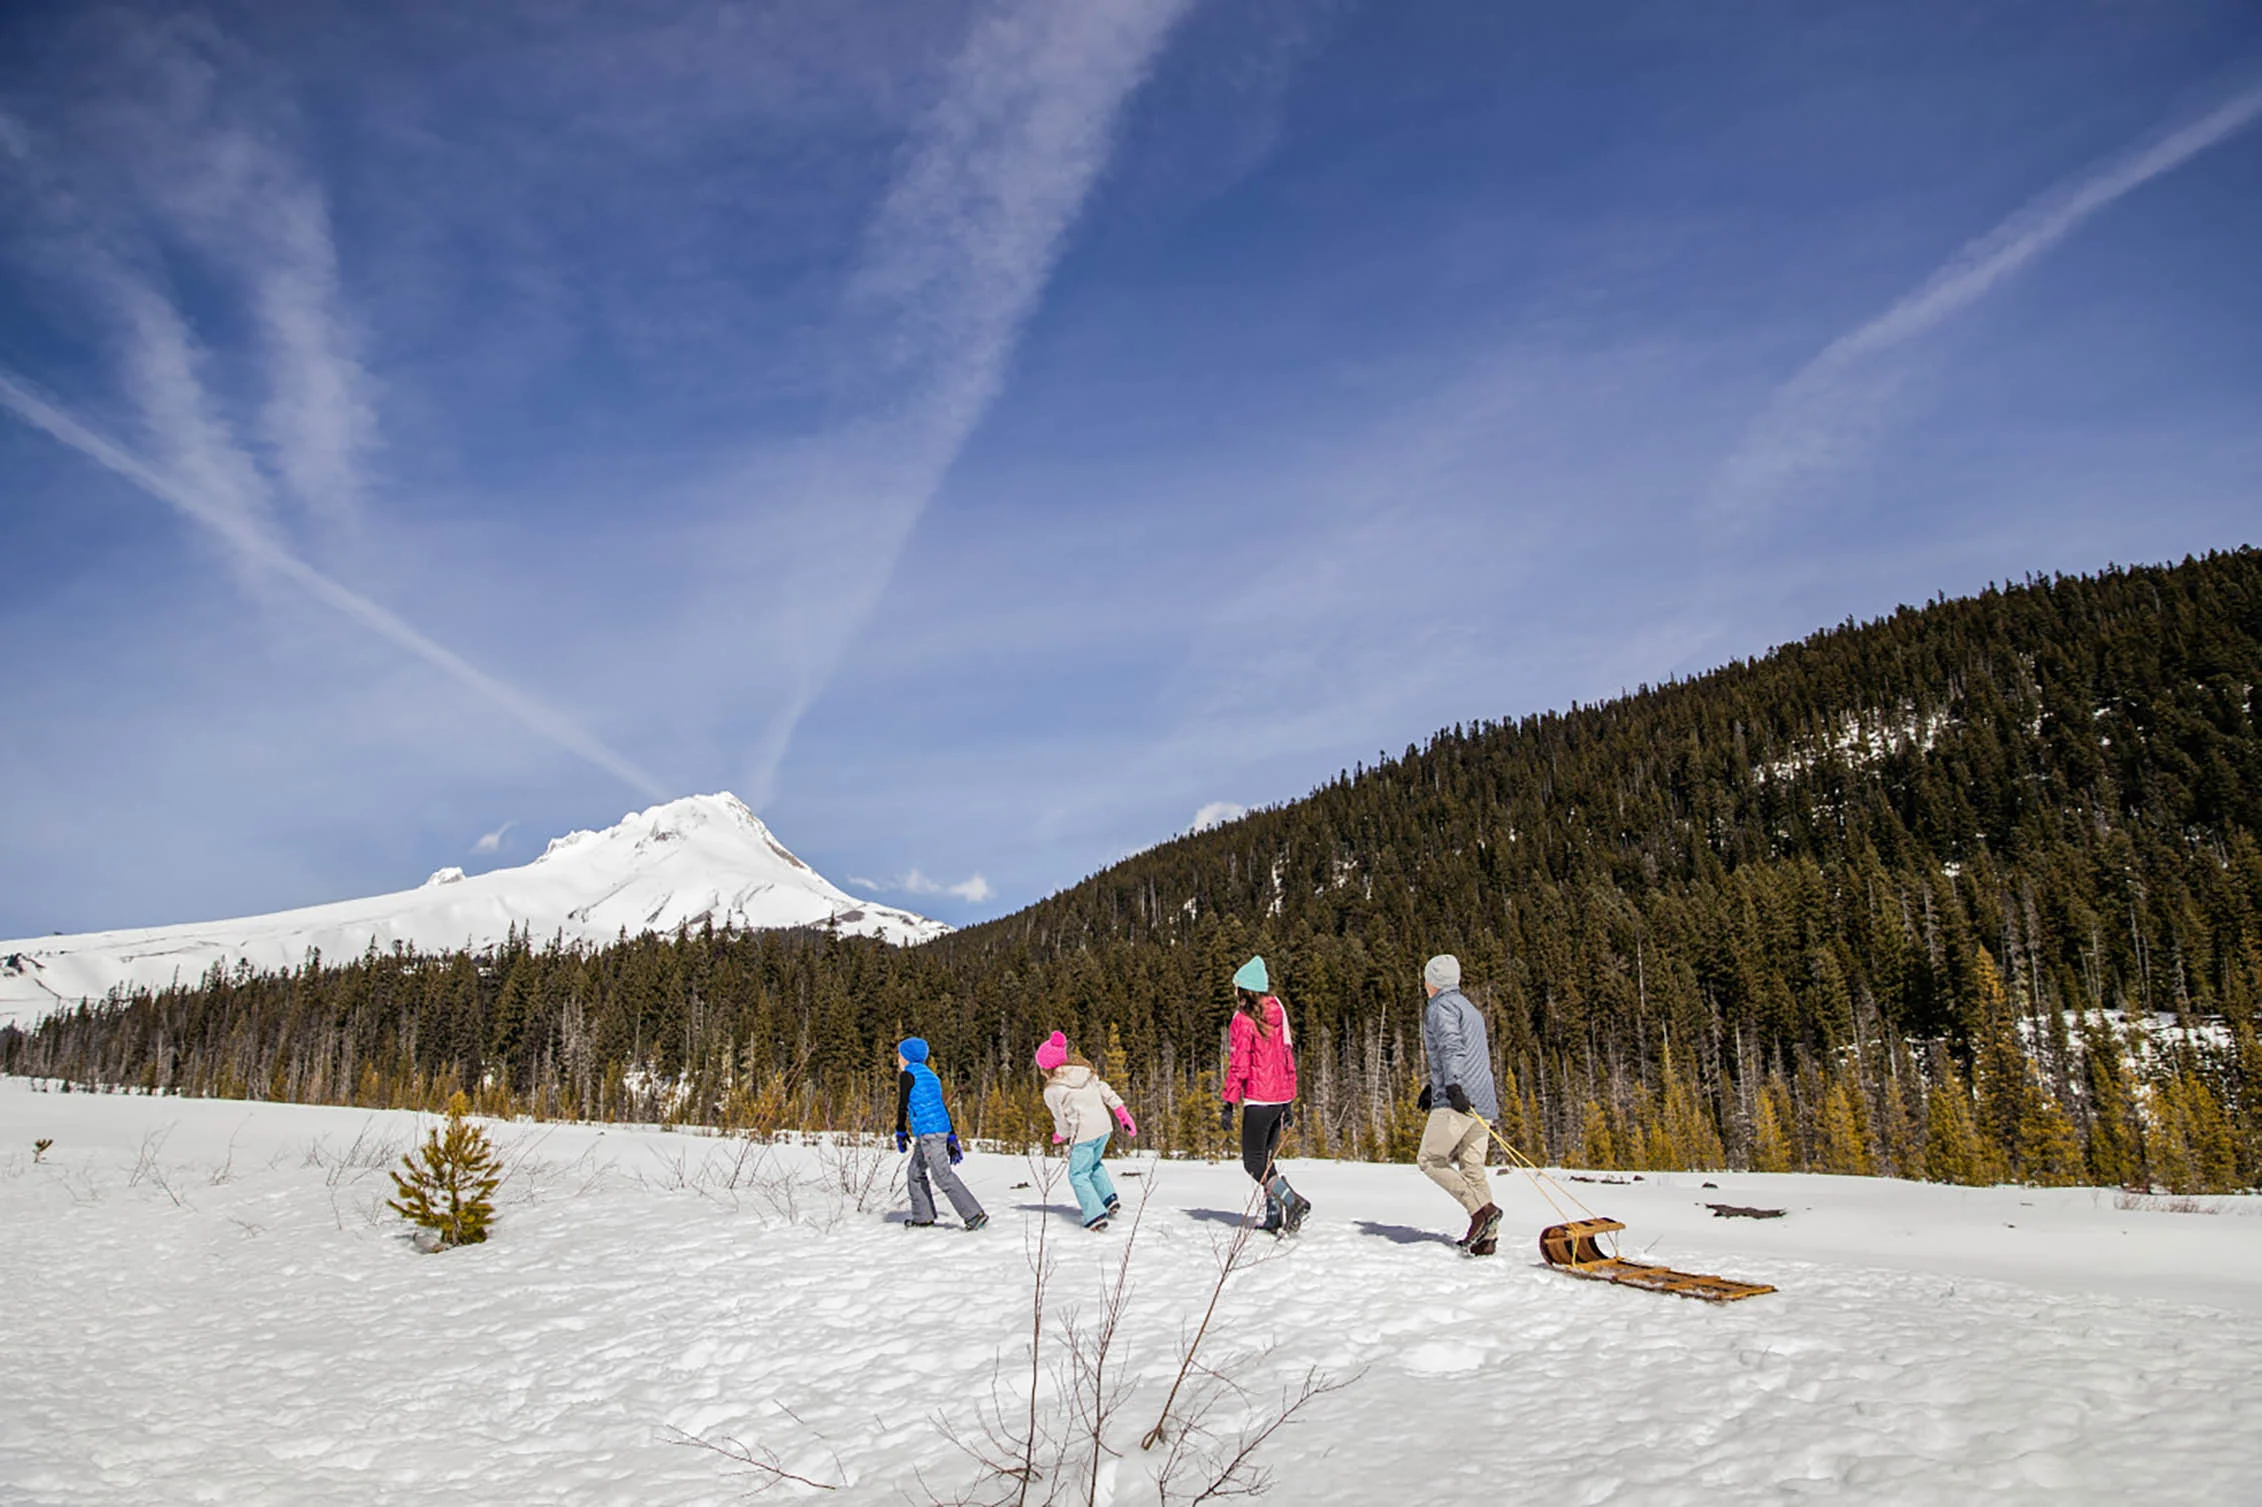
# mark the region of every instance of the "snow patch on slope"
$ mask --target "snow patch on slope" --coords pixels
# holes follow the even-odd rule
[[[193,983],[214,965],[268,971],[295,968],[313,953],[340,960],[366,951],[480,949],[502,942],[513,928],[535,939],[602,945],[622,936],[703,926],[746,930],[823,926],[903,944],[930,940],[951,928],[913,913],[864,901],[834,886],[784,847],[743,801],[724,793],[684,798],[628,814],[614,827],[557,837],[533,863],[469,877],[456,867],[442,868],[413,890],[248,918],[0,942],[0,1022],[29,1026],[57,1008],[101,997],[114,987],[153,988]]]

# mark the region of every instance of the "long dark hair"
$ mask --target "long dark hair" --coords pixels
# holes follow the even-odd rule
[[[1249,1016],[1260,1032],[1268,1036],[1272,1034],[1263,1009],[1265,995],[1236,985],[1236,1010]],[[1285,1024],[1285,1007],[1282,1006],[1283,1024]]]

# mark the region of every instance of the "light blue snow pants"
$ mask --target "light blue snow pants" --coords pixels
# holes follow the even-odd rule
[[[1083,1222],[1088,1225],[1106,1213],[1109,1202],[1116,1197],[1113,1183],[1101,1160],[1111,1136],[1104,1133],[1099,1137],[1072,1144],[1069,1160],[1069,1181],[1078,1201]]]

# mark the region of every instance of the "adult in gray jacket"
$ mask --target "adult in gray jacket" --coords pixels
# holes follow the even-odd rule
[[[1423,1031],[1429,1076],[1418,1102],[1429,1114],[1416,1159],[1421,1170],[1456,1199],[1471,1216],[1467,1233],[1456,1243],[1473,1256],[1493,1255],[1501,1211],[1492,1200],[1485,1168],[1491,1122],[1500,1112],[1484,1022],[1479,1010],[1460,992],[1461,967],[1456,956],[1440,955],[1430,958],[1422,971],[1427,1000]]]

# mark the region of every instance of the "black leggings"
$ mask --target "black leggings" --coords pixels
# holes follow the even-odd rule
[[[1260,1184],[1268,1183],[1273,1174],[1273,1161],[1281,1136],[1288,1106],[1283,1104],[1244,1104],[1241,1121],[1241,1152],[1243,1165],[1249,1176]]]

